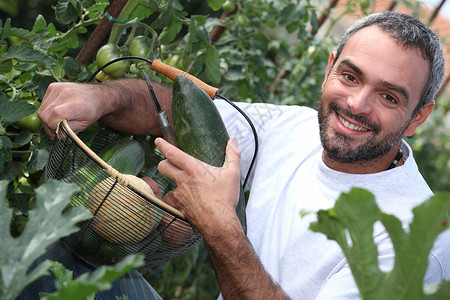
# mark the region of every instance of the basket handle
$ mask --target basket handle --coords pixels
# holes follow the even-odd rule
[[[144,196],[154,204],[165,209],[167,211],[171,213],[181,219],[186,220],[186,219],[183,213],[177,209],[164,202],[155,196],[151,194],[132,183],[130,183],[122,177],[122,174],[116,170],[102,159],[92,150],[73,132],[68,123],[68,119],[61,119],[58,124],[57,131],[62,125],[63,129],[63,132],[71,137],[82,150],[83,150],[102,167],[105,172],[113,178],[117,179],[118,183],[125,187],[129,186],[139,193]]]
[[[151,69],[157,72],[162,74],[171,79],[174,80],[176,76],[182,74],[189,78],[209,95],[211,99],[214,99],[216,95],[219,91],[219,89],[209,85],[192,75],[186,72],[174,67],[168,65],[157,59],[153,60],[151,65]]]

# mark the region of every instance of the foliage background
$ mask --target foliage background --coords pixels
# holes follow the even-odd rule
[[[149,55],[186,70],[220,89],[222,94],[235,101],[266,102],[279,104],[316,106],[329,53],[335,44],[336,37],[329,33],[317,35],[319,15],[329,6],[327,1],[296,1],[292,0],[274,1],[231,1],[238,10],[220,22],[219,18],[226,8],[223,0],[159,1],[139,0],[140,13],[132,12],[128,21],[136,17],[140,23],[136,28],[126,27],[126,34],[113,41],[125,48],[131,34],[147,34],[155,43]],[[14,237],[20,235],[27,221],[28,211],[36,205],[35,189],[43,184],[43,172],[51,143],[42,130],[34,131],[18,126],[18,120],[33,113],[37,108],[23,104],[32,99],[38,106],[50,82],[67,80],[85,82],[96,68],[95,55],[85,64],[78,64],[75,58],[99,22],[108,6],[108,1],[81,0],[5,0],[0,3],[0,19],[4,30],[9,18],[11,27],[25,29],[25,31],[16,30],[8,36],[1,32],[0,87],[1,124],[0,129],[0,179],[10,180],[7,200],[15,212],[12,221],[11,232]],[[204,245],[200,243],[184,255],[164,265],[141,271],[145,277],[165,299],[214,299],[218,293],[218,286]],[[426,180],[435,191],[449,191],[450,167],[449,117],[450,103],[449,98],[443,95],[431,117],[408,142],[413,146],[416,159]],[[374,1],[348,1],[343,14],[350,14],[357,10],[366,13],[372,12]],[[11,56],[13,46],[26,46],[37,51],[35,60],[25,59],[23,53]],[[210,34],[218,24],[226,28],[217,40],[211,40]],[[20,104],[14,114],[4,108],[8,101]],[[412,2],[404,2],[416,15],[421,13]],[[151,79],[171,84],[165,79],[153,74]],[[330,29],[342,15],[334,14]],[[111,37],[106,35],[101,43],[106,44]],[[137,76],[131,72],[123,76],[132,77]],[[165,15],[171,8],[170,16]],[[79,16],[86,14],[84,19]]]

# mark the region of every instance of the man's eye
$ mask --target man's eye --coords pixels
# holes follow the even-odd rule
[[[347,80],[352,82],[356,82],[356,78],[350,74],[343,74],[346,79]]]
[[[388,94],[386,94],[382,96],[387,100],[387,101],[391,103],[395,103],[397,102],[395,98],[392,96]]]

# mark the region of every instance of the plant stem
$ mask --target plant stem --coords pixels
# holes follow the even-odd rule
[[[128,0],[117,18],[120,21],[125,22],[128,18],[131,13],[141,1],[142,0]],[[118,44],[117,43],[122,33],[124,28],[127,24],[123,24],[115,22],[112,26],[112,28],[110,36],[108,43]]]
[[[113,22],[104,16],[93,32],[75,59],[81,64],[86,64],[97,49],[103,39],[111,27]],[[127,0],[115,0],[111,5],[107,13],[113,17],[117,17],[120,13],[120,12],[127,2]]]

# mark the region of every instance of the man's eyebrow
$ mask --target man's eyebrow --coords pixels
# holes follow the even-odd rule
[[[338,70],[345,66],[352,69],[356,74],[360,76],[364,76],[364,75],[363,71],[354,64],[348,59],[343,59],[339,64],[337,68]]]
[[[379,81],[378,84],[386,88],[387,89],[392,90],[396,92],[401,94],[405,99],[408,103],[409,98],[409,94],[405,88],[391,83],[386,81]]]
[[[378,82],[377,83],[377,84],[385,88],[396,92],[401,94],[408,102],[409,98],[409,94],[405,88],[401,86],[396,85],[387,81],[382,80]],[[339,64],[337,68],[337,70],[341,69],[343,66],[347,67],[351,69],[358,75],[362,77],[364,77],[364,72],[358,67],[348,59],[343,59]]]

